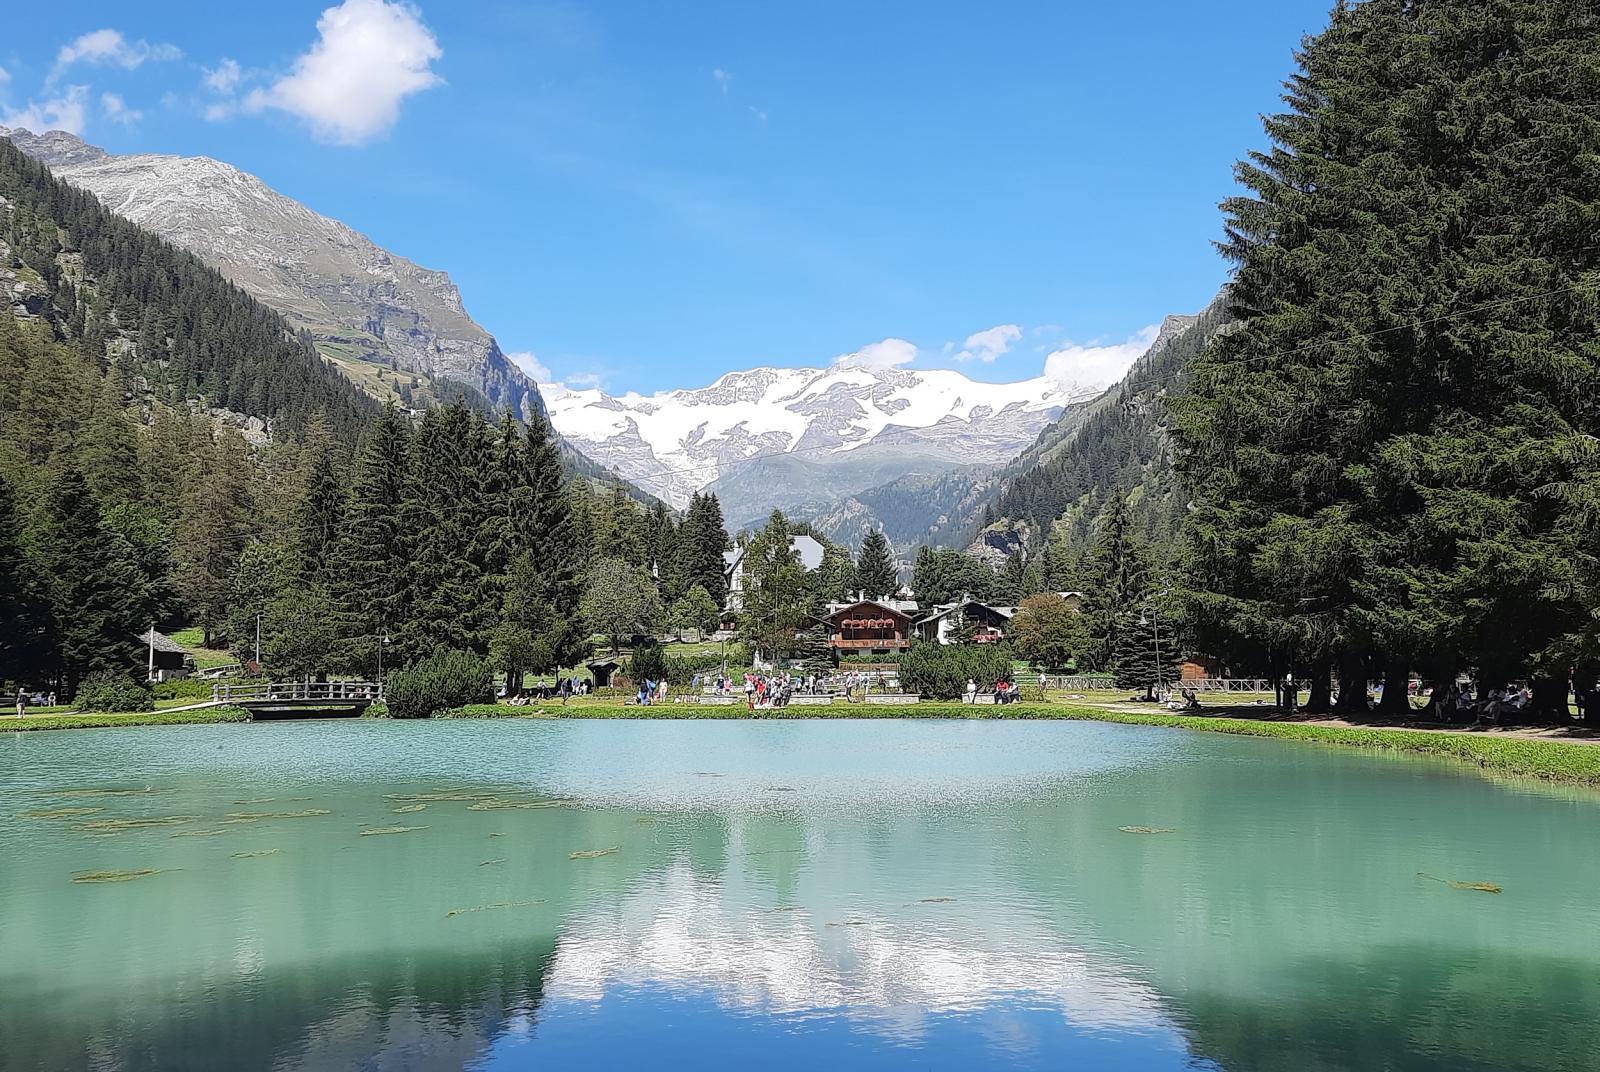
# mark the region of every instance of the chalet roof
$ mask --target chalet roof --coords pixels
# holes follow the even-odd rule
[[[876,600],[858,600],[845,603],[831,603],[826,606],[823,620],[830,620],[842,614],[861,608],[866,608],[909,620],[913,618],[914,608],[907,608],[898,601],[883,602]]]
[[[150,628],[139,636],[140,643],[148,647],[153,646],[154,650],[169,653],[188,654],[188,650],[169,637]]]
[[[1000,617],[1010,619],[1015,615],[1016,607],[988,604],[981,601],[969,599],[952,603],[936,605],[918,619],[919,623],[934,621],[973,606],[980,607]]]

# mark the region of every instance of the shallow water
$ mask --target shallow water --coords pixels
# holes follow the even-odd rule
[[[1271,741],[1089,723],[362,721],[0,735],[0,1069],[1036,1068],[1149,1069],[1597,1069],[1600,1056],[1600,794],[1490,781],[1446,763]],[[1451,887],[1450,881],[1499,883],[1500,895]]]

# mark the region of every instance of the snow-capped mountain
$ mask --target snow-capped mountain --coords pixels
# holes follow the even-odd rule
[[[1106,384],[1063,384],[1045,377],[1004,384],[977,382],[954,370],[921,370],[835,366],[824,368],[760,368],[726,374],[706,388],[611,396],[597,389],[576,390],[557,385],[540,385],[554,426],[570,442],[674,505],[683,506],[695,490],[717,490],[731,525],[743,524],[762,517],[775,506],[787,509],[830,501],[912,472],[939,473],[961,465],[1004,462],[1018,454],[1069,405],[1095,396]]]

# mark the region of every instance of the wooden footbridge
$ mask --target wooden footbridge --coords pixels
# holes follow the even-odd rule
[[[377,682],[288,682],[243,685],[219,684],[213,686],[213,702],[241,707],[249,712],[254,720],[360,717],[371,704],[384,700],[384,686]]]

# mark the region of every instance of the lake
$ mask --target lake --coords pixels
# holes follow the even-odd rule
[[[297,723],[4,734],[0,751],[0,1069],[863,1069],[1574,1070],[1600,1067],[1600,794],[1484,778],[1446,762],[1185,731],[1088,723],[895,721],[499,721]]]

